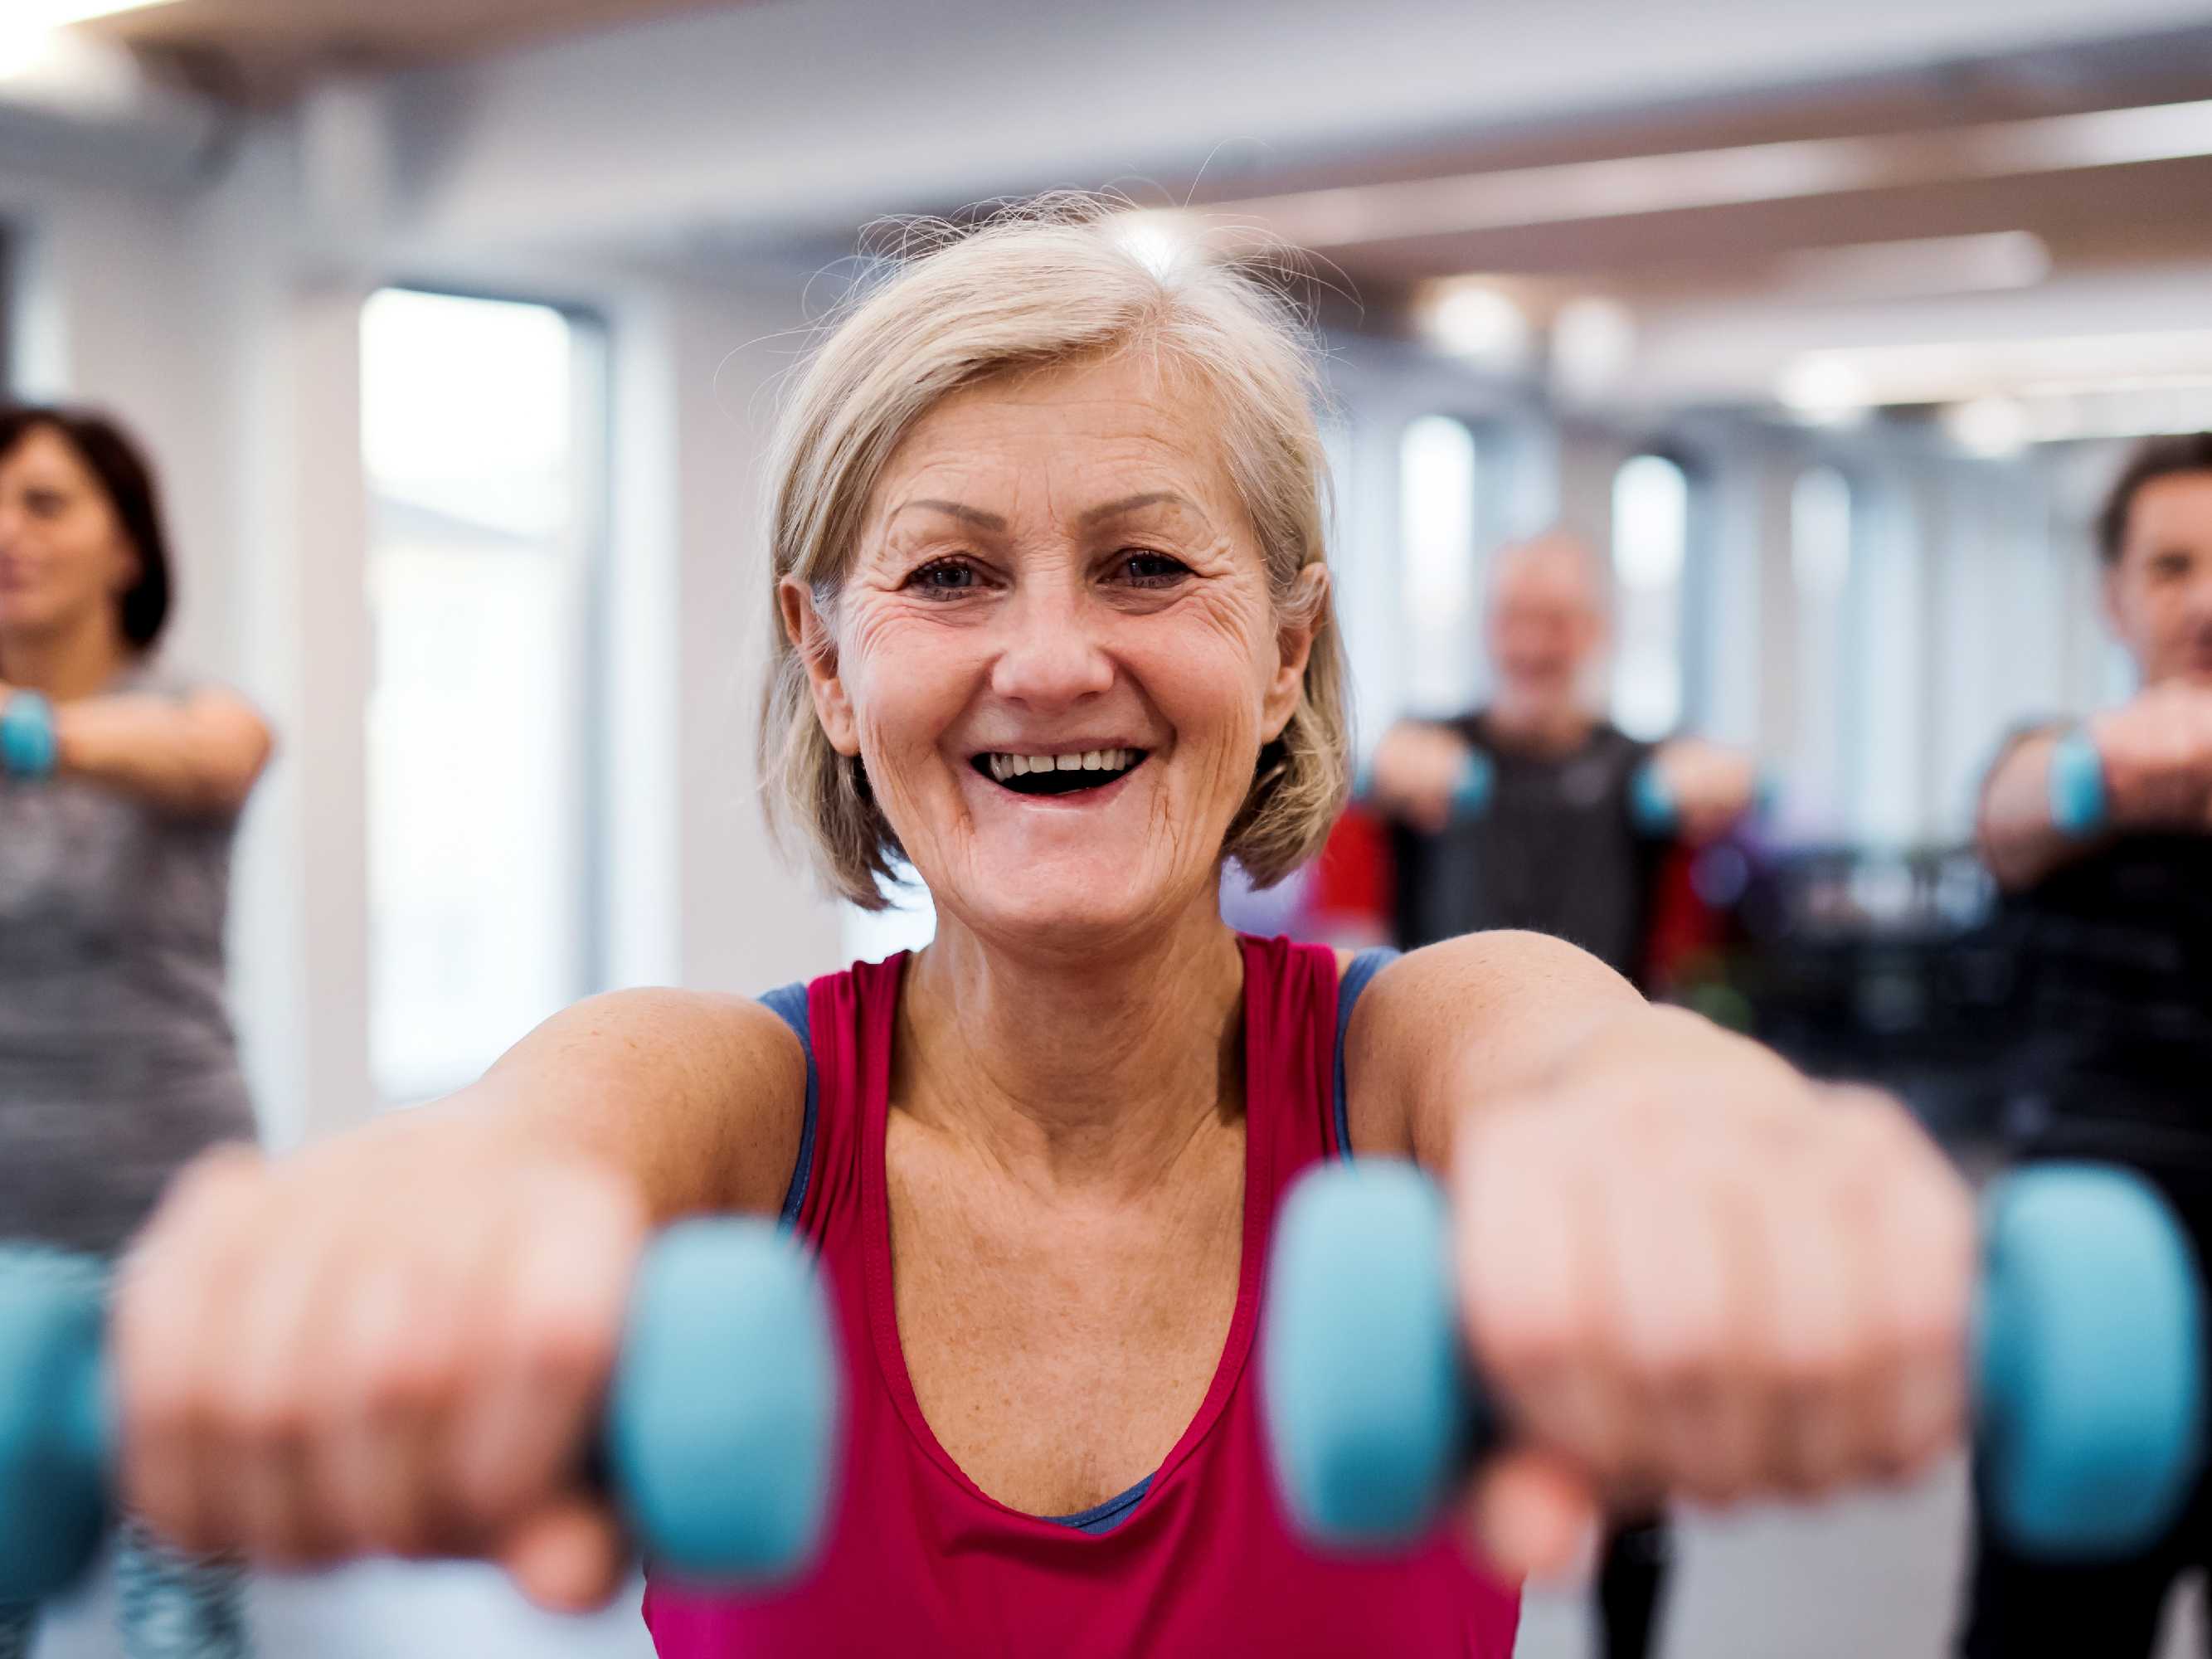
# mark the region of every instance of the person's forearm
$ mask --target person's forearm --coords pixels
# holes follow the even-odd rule
[[[1702,1016],[1676,1006],[1647,1004],[1639,1007],[1621,1007],[1559,1051],[1542,1086],[1564,1090],[1617,1076],[1636,1081],[1665,1073],[1694,1072],[1710,1080],[1711,1097],[1738,1102],[1762,1097],[1770,1084],[1776,1098],[1783,1097],[1800,1078],[1793,1066],[1765,1045],[1721,1028]],[[1734,1090],[1725,1086],[1729,1079],[1748,1086]]]
[[[1356,1008],[1346,1038],[1352,1141],[1358,1152],[1411,1156],[1434,1170],[1444,1167],[1458,1118],[1547,1086],[1570,1060],[1615,1020],[1648,1012],[1644,1000],[1626,981],[1587,952],[1548,935],[1494,930],[1472,934],[1413,951],[1379,976]]]
[[[58,772],[99,781],[179,812],[233,812],[241,808],[270,751],[268,733],[251,708],[232,698],[201,697],[179,705],[159,698],[127,695],[96,697],[63,704],[54,712]]]
[[[2088,844],[2064,835],[2053,823],[2050,799],[2050,764],[2056,736],[2041,732],[2020,741],[1999,762],[1984,787],[1977,826],[1977,839],[1983,859],[2001,886],[2010,891],[2032,887],[2057,868],[2081,856]]]

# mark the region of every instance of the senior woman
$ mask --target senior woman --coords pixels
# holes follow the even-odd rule
[[[571,1451],[610,1373],[626,1281],[648,1226],[698,1210],[781,1212],[817,1249],[843,1313],[850,1427],[832,1535],[811,1574],[781,1595],[723,1599],[655,1582],[646,1610],[663,1654],[1510,1653],[1514,1597],[1445,1536],[1404,1562],[1335,1561],[1304,1553],[1277,1519],[1261,1448],[1253,1346],[1271,1218],[1299,1170],[1345,1152],[1417,1158],[1454,1181],[1471,1341],[1519,1431],[1470,1499],[1478,1533],[1501,1577],[1570,1563],[1603,1503],[1676,1490],[1712,1500],[1910,1471],[1954,1437],[1971,1247],[1969,1200],[1939,1156],[1886,1101],[1820,1093],[1766,1051],[1641,998],[1593,957],[1536,935],[1477,934],[1384,963],[1231,933],[1215,899],[1224,857],[1273,880],[1316,848],[1343,793],[1346,742],[1305,340],[1267,290],[1220,268],[1149,269],[1085,214],[1006,220],[917,260],[854,311],[799,380],[776,452],[772,539],[779,641],[763,745],[775,793],[830,886],[864,905],[899,854],[927,879],[940,922],[929,948],[766,1000],[652,991],[600,998],[555,1018],[454,1100],[274,1165],[235,1154],[204,1164],[173,1199],[120,1298],[118,1358],[129,1492],[179,1540],[301,1562],[372,1549],[484,1555],[555,1607],[607,1597],[623,1570],[615,1517],[576,1472]]]
[[[223,933],[232,834],[270,744],[258,715],[233,693],[190,679],[154,659],[172,592],[167,548],[153,472],[138,447],[112,420],[87,410],[0,408],[0,1237],[112,1254],[145,1218],[175,1170],[214,1142],[253,1138],[254,1119],[223,1007]],[[131,1529],[118,1561],[125,1642],[134,1659],[220,1659],[246,1648],[236,1571],[180,1558]],[[36,1609],[0,1606],[0,1659],[17,1659],[30,1643]]]

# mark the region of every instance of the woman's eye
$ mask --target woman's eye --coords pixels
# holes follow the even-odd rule
[[[925,565],[908,577],[907,586],[932,594],[951,594],[971,590],[979,585],[978,574],[970,565],[951,562],[941,562]]]
[[[1132,585],[1142,587],[1163,587],[1174,585],[1189,574],[1188,567],[1170,556],[1146,551],[1138,551],[1127,556],[1124,567],[1125,574]]]

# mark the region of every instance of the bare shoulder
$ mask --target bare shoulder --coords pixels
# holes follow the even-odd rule
[[[776,1013],[750,998],[662,988],[613,992],[586,1000],[553,1017],[518,1043],[469,1091],[465,1108],[521,1128],[536,1144],[562,1146],[633,1174],[656,1219],[704,1209],[737,1209],[771,1213],[780,1207],[795,1164],[805,1112],[806,1061],[798,1037]]]
[[[1443,1123],[1449,1115],[1536,1087],[1586,1033],[1643,1000],[1630,983],[1590,953],[1552,936],[1511,929],[1472,933],[1409,953],[1378,974],[1355,1008],[1346,1036],[1346,1064],[1353,1148],[1359,1152],[1442,1158]]]

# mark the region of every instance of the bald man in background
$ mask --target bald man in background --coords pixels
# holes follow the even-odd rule
[[[1660,853],[1675,842],[1704,842],[1725,831],[1751,805],[1756,781],[1752,761],[1734,752],[1685,738],[1653,745],[1630,738],[1589,711],[1582,696],[1586,672],[1608,642],[1608,577],[1586,548],[1556,531],[1502,551],[1492,567],[1485,629],[1497,690],[1489,706],[1449,722],[1401,721],[1385,734],[1374,757],[1364,802],[1391,823],[1398,946],[1407,950],[1484,928],[1528,928],[1570,939],[1638,981]],[[1623,1526],[1607,1543],[1597,1591],[1607,1659],[1644,1659],[1670,1551],[1663,1519]]]
[[[1686,738],[1651,744],[1629,738],[1589,710],[1581,694],[1586,671],[1607,642],[1607,578],[1594,557],[1570,536],[1556,532],[1503,550],[1493,564],[1485,624],[1497,690],[1488,707],[1449,722],[1401,721],[1385,735],[1374,757],[1366,803],[1395,825],[1398,945],[1407,950],[1487,927],[1529,928],[1571,939],[1632,979],[1638,978],[1654,855],[1671,842],[1704,842],[1725,831],[1752,803],[1754,765],[1743,755]],[[1655,768],[1668,822],[1636,811],[1637,775]],[[1471,807],[1462,788],[1472,757],[1492,777],[1486,800]]]

